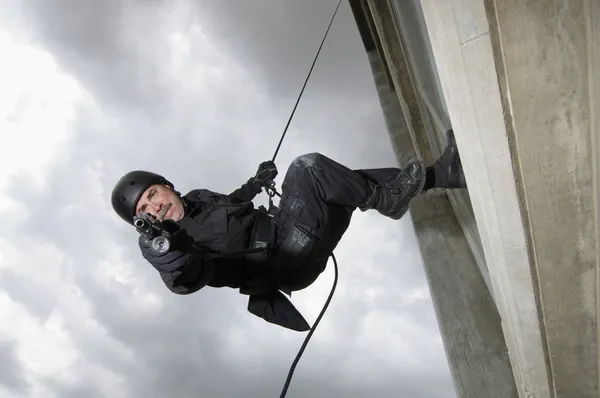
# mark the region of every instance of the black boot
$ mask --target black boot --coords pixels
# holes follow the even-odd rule
[[[452,128],[446,132],[447,145],[442,154],[433,165],[428,167],[426,172],[427,176],[424,191],[434,188],[455,189],[466,188],[466,183],[464,174],[458,149]]]
[[[396,220],[400,219],[407,211],[411,199],[423,189],[425,182],[425,168],[422,162],[417,159],[413,159],[408,162],[404,166],[396,179],[386,183],[377,185],[370,183],[373,189],[372,193],[365,203],[358,208],[362,211],[371,209],[375,209],[381,214]]]

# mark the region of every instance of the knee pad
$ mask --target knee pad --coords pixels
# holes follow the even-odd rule
[[[299,156],[300,157],[295,158],[293,163],[296,165],[301,165],[305,167],[311,167],[315,164],[320,162],[322,155],[322,154],[314,152],[315,153],[310,153]]]

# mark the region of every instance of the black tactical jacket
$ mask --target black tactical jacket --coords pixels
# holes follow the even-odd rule
[[[239,288],[241,293],[249,295],[248,311],[266,321],[297,331],[306,331],[310,329],[308,323],[286,297],[279,291],[276,280],[277,273],[270,269],[267,261],[254,261],[245,256],[233,257],[215,257],[207,259],[207,255],[247,250],[255,231],[257,222],[260,217],[269,217],[266,212],[255,209],[252,200],[263,188],[249,180],[246,184],[228,195],[221,194],[205,189],[192,190],[184,196],[185,216],[177,223],[190,237],[195,247],[175,252],[172,262],[158,266],[154,264],[167,288],[174,293],[184,295],[193,293],[206,286]],[[143,239],[140,235],[140,246]]]
[[[224,253],[247,249],[258,217],[265,216],[255,208],[251,200],[261,191],[261,187],[250,180],[239,189],[227,195],[204,189],[193,190],[182,197],[185,207],[185,217],[176,223],[194,240],[196,246],[205,247],[208,251],[198,250],[190,251],[165,267],[158,269],[161,277],[168,289],[177,294],[189,294],[197,291],[205,286],[238,288],[244,287],[245,281],[264,269],[264,265],[253,264],[244,257],[206,259],[206,254]]]

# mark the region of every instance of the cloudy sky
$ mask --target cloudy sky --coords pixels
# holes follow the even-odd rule
[[[139,255],[136,232],[119,220],[110,207],[110,189],[123,172],[140,168],[165,174],[182,193],[199,187],[229,193],[253,175],[259,162],[271,158],[335,5],[336,1],[247,0],[43,1],[4,0],[0,21],[0,45],[4,55],[0,68],[0,130],[5,141],[0,149],[0,397],[70,398],[207,397],[278,397],[290,365],[305,336],[267,323],[245,311],[248,298],[231,289],[205,289],[189,296],[176,296],[166,289],[154,269]],[[335,297],[296,370],[287,397],[344,397],[397,396],[428,398],[450,398],[455,396],[409,217],[396,223],[373,212],[357,213],[336,253],[341,273]],[[386,167],[395,163],[364,50],[347,2],[343,2],[276,162],[283,175],[292,158],[307,152],[321,152],[353,168]],[[333,262],[312,287],[293,295],[292,301],[312,325],[332,287]],[[254,203],[266,204],[264,193]]]

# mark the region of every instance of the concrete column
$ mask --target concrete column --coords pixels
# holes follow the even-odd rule
[[[599,227],[598,130],[600,59],[600,2],[596,0],[539,0],[535,1],[499,0],[421,0],[449,113],[463,158],[473,207],[483,244],[494,293],[500,312],[520,395],[524,397],[583,398],[599,396],[598,309],[598,245]]]
[[[483,397],[506,398],[517,398],[518,394],[511,368],[509,357],[501,326],[500,318],[493,300],[450,203],[447,196],[436,196],[429,198],[420,198],[413,201],[411,212],[436,313],[455,386],[457,398],[479,398]]]
[[[514,398],[518,396],[500,323],[500,319],[489,291],[454,212],[446,195],[417,197],[412,203],[410,212],[418,239],[437,318],[454,382],[457,397],[462,398],[492,397],[497,398]],[[376,40],[364,37],[367,26],[359,26],[367,47],[376,86],[391,139],[400,165],[406,160],[407,155],[412,156],[416,155],[413,134],[420,134],[416,142],[427,142],[421,126],[409,125],[406,120],[414,122],[421,118],[413,114],[404,115],[411,109],[416,112],[417,107],[400,106],[409,94],[398,87],[408,90],[409,82],[398,83],[399,76],[393,72],[400,70],[405,77],[408,69],[398,61],[398,51],[392,46],[397,45],[398,38],[394,39],[388,35],[382,37],[383,24],[390,24],[389,13],[382,9],[384,2],[379,2],[374,9],[360,8],[367,16],[361,15],[357,20],[370,21],[370,28],[378,32]],[[392,75],[386,73],[380,54],[389,57],[387,64],[393,64]],[[425,156],[431,158],[430,148],[422,144],[419,149]],[[387,26],[388,32],[393,31],[393,26]]]

